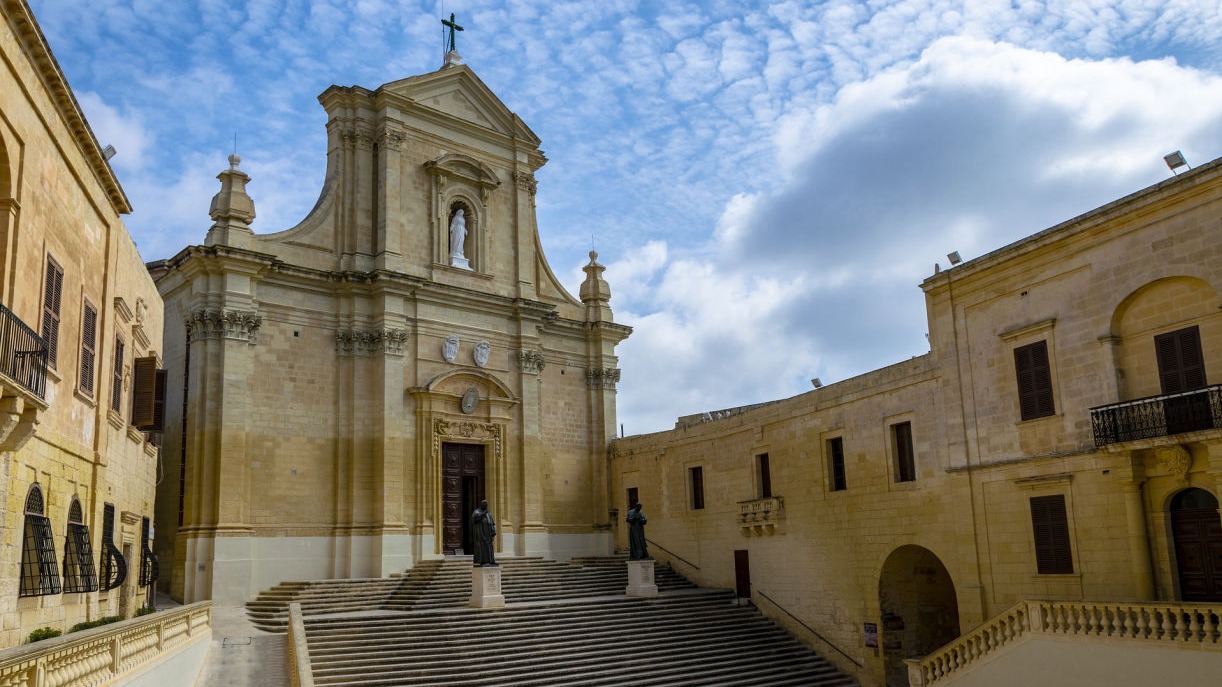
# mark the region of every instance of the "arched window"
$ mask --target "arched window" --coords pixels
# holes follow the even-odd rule
[[[64,593],[81,593],[97,591],[99,584],[93,560],[89,530],[83,519],[82,508],[79,500],[74,494],[69,511],[63,569]]]
[[[25,505],[25,515],[19,596],[24,597],[58,594],[61,590],[61,584],[55,553],[54,541],[49,519],[45,514],[45,507],[42,491],[37,482],[30,486]]]
[[[114,531],[115,509],[113,504],[106,503],[104,507],[101,564],[101,583],[103,592],[117,588],[126,580],[127,566],[124,557],[114,543]]]

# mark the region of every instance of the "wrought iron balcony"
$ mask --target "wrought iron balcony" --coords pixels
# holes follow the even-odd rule
[[[45,399],[48,356],[48,347],[46,341],[5,306],[0,305],[0,372],[21,387],[32,393],[39,399]]]
[[[1222,428],[1222,385],[1215,385],[1187,392],[1157,396],[1092,408],[1091,414],[1095,445],[1099,447],[1114,443],[1169,436],[1187,432]]]

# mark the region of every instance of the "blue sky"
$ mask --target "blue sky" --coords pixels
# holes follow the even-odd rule
[[[1211,0],[721,2],[288,0],[173,2],[146,0],[29,0],[100,141],[119,149],[112,163],[136,209],[126,222],[147,261],[203,241],[208,207],[235,136],[258,213],[254,229],[264,234],[294,226],[316,201],[325,168],[325,116],[315,97],[331,84],[369,87],[438,68],[443,57],[440,18],[454,12],[465,29],[457,38],[463,59],[542,139],[550,161],[539,173],[538,217],[550,264],[575,294],[591,242],[607,266],[616,318],[637,330],[620,348],[619,416],[629,434],[668,428],[677,416],[790,396],[808,390],[812,376],[833,382],[927,352],[924,300],[918,285],[952,249],[970,259],[1168,177],[1161,156],[1179,148],[1194,165],[1222,156],[1222,3]]]

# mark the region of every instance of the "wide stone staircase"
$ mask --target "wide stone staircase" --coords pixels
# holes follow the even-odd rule
[[[802,686],[835,687],[857,684],[750,606],[736,604],[732,591],[699,589],[666,566],[654,571],[661,596],[648,599],[624,596],[627,576],[624,558],[580,558],[568,563],[538,559],[502,559],[502,589],[508,605],[493,610],[465,607],[470,594],[471,566],[469,558],[423,562],[400,578],[281,584],[248,604],[248,613],[262,626],[274,631],[283,626],[289,601],[301,603],[314,685],[331,686],[527,687],[546,685],[589,686],[626,684],[661,687],[732,685],[759,687]]]

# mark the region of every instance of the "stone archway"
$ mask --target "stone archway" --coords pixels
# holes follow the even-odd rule
[[[1222,520],[1219,515],[1219,501],[1212,493],[1199,488],[1187,488],[1175,494],[1170,503],[1172,543],[1175,554],[1180,599],[1184,601],[1222,601],[1222,532]]]
[[[880,628],[887,687],[908,687],[907,668],[903,659],[923,657],[959,636],[960,631],[956,592],[950,575],[938,557],[927,549],[914,545],[905,545],[894,550],[885,561],[879,577],[879,605],[881,616]]]

